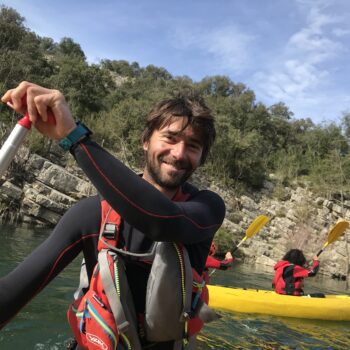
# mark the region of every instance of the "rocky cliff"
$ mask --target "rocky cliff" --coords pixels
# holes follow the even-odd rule
[[[244,235],[245,231],[254,218],[262,213],[270,216],[270,221],[259,234],[248,240],[237,252],[237,258],[252,265],[265,266],[270,269],[285,253],[288,249],[295,248],[302,249],[309,260],[318,251],[326,240],[329,229],[340,219],[350,220],[350,200],[340,202],[334,198],[329,199],[317,197],[306,188],[301,187],[291,188],[276,188],[272,182],[267,182],[261,191],[238,196],[233,191],[197,176],[192,180],[196,185],[214,190],[224,198],[227,208],[227,215],[222,229],[218,236],[219,250],[224,251],[239,241]],[[49,160],[35,154],[31,154],[26,148],[22,148],[2,182],[0,189],[0,213],[2,221],[8,221],[20,224],[54,226],[66,210],[81,198],[94,194],[96,191],[83,174],[75,165],[70,155],[63,155],[54,145]],[[328,247],[321,256],[321,273],[344,279],[349,276],[350,246],[350,235],[346,233],[343,237]],[[220,237],[225,232],[225,240]]]

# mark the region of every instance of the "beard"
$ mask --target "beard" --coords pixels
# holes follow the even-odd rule
[[[150,152],[146,152],[145,157],[146,162],[146,166],[148,173],[155,183],[163,188],[170,190],[176,189],[184,183],[185,183],[195,170],[192,166],[189,161],[179,161],[175,160],[170,156],[159,156],[156,158],[151,158]],[[171,165],[177,169],[182,171],[176,172],[176,171],[168,173],[161,169],[161,164],[164,163]]]

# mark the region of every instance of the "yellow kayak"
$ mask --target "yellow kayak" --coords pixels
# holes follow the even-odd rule
[[[328,295],[324,298],[315,298],[280,295],[273,291],[250,289],[231,288],[209,285],[209,305],[213,308],[232,312],[251,313],[300,318],[326,320],[350,321],[350,296],[346,295]]]

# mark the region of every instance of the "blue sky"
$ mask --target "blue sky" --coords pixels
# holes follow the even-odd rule
[[[70,37],[80,44],[90,63],[105,58],[138,62],[142,67],[151,64],[165,68],[174,76],[187,75],[196,82],[207,76],[227,75],[235,82],[242,82],[256,93],[257,100],[269,105],[282,101],[293,111],[296,118],[310,117],[316,123],[341,120],[342,114],[350,111],[350,0],[185,0],[169,1],[151,0],[49,1],[38,0],[24,1],[12,1],[0,0],[0,4],[15,8],[26,20],[26,26],[41,36],[51,37],[57,42],[63,37]]]

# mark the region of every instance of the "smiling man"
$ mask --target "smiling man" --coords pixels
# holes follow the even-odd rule
[[[80,307],[82,300],[86,306],[89,294],[105,310],[113,307],[111,300],[105,301],[107,291],[100,294],[90,288],[100,271],[93,271],[103,245],[107,242],[108,250],[115,250],[116,261],[123,265],[121,282],[128,285],[127,295],[119,295],[123,305],[124,298],[131,297],[133,313],[131,318],[126,312],[126,322],[130,326],[126,331],[133,349],[182,349],[200,328],[191,327],[197,317],[197,302],[190,305],[190,309],[183,313],[185,328],[179,336],[172,328],[170,320],[175,317],[175,329],[179,319],[174,306],[182,302],[180,296],[173,292],[182,283],[169,276],[172,271],[179,269],[170,262],[170,253],[163,254],[160,260],[165,261],[168,269],[166,274],[162,269],[152,272],[157,259],[144,258],[154,247],[155,242],[171,242],[180,248],[180,257],[188,257],[187,273],[196,282],[190,294],[202,296],[201,277],[212,240],[224,218],[225,206],[222,199],[216,194],[208,190],[199,190],[187,182],[192,173],[205,161],[215,138],[214,119],[209,109],[198,99],[179,98],[160,101],[148,115],[142,141],[145,158],[145,167],[142,177],[136,174],[93,141],[90,136],[90,132],[84,125],[75,123],[64,97],[59,91],[44,88],[24,81],[16,88],[8,91],[1,99],[18,112],[23,113],[22,99],[26,94],[27,108],[32,121],[39,131],[50,138],[60,141],[60,145],[71,152],[80,166],[98,191],[100,195],[84,199],[67,211],[48,238],[12,272],[0,280],[0,321],[3,326],[32,298],[40,291],[83,250],[89,286],[81,291],[81,297],[70,311]],[[79,344],[77,348],[92,349],[103,344],[102,336],[96,333],[92,336],[85,328],[92,319],[93,311],[84,309],[81,314],[87,315],[85,325],[79,317],[79,327],[74,329],[74,315],[69,314],[69,320]],[[154,320],[149,321],[147,307],[159,304],[157,297],[169,301],[170,311],[164,316],[163,304]],[[120,326],[119,331],[107,336],[117,340],[119,349],[127,348],[128,341],[119,336],[122,330]],[[157,295],[153,286],[158,284],[161,289],[165,283],[172,292],[166,295]],[[57,124],[46,123],[48,107],[52,110]],[[157,324],[163,316],[170,321]],[[155,330],[149,330],[149,324],[156,324]],[[133,326],[136,334],[129,334]],[[151,303],[152,298],[156,300],[155,304]]]
[[[210,147],[215,137],[215,129],[211,125],[211,131],[205,134],[205,123],[212,124],[212,117],[209,110],[197,101],[183,98],[182,99],[166,100],[161,102],[153,109],[149,115],[146,128],[143,134],[143,148],[145,152],[145,161],[146,165],[143,174],[143,178],[150,182],[162,192],[166,191],[170,198],[178,189],[192,174],[199,165],[204,162]],[[193,116],[193,110],[197,110],[198,115]],[[208,136],[207,140],[204,139]]]

